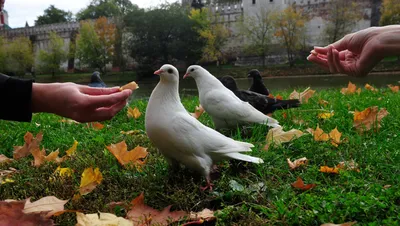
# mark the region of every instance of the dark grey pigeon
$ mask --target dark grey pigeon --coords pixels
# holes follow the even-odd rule
[[[100,73],[97,71],[96,71],[92,74],[91,78],[91,82],[88,85],[88,86],[93,87],[107,87],[105,83],[102,80],[100,76]]]
[[[269,90],[265,87],[262,77],[260,73],[257,69],[253,69],[248,73],[248,77],[253,79],[252,84],[249,90],[253,92],[268,96],[270,94]]]
[[[265,95],[250,91],[246,90],[242,90],[238,89],[236,82],[233,77],[229,76],[225,76],[221,78],[222,84],[233,92],[237,97],[243,101],[247,102],[259,111],[265,114],[273,113],[274,111],[282,109],[286,109],[298,107],[302,104],[296,99],[290,100],[281,100],[274,98],[270,98]]]

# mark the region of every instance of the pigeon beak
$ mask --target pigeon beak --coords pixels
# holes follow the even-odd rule
[[[159,75],[164,71],[160,69],[160,70],[155,71],[154,74]]]
[[[184,79],[190,76],[190,73],[186,73],[183,77],[183,79]]]

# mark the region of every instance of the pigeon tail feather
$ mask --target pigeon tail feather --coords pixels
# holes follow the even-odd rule
[[[247,155],[246,155],[239,153],[227,153],[229,154],[224,155],[233,159],[245,161],[259,164],[265,162],[260,158],[254,157]]]

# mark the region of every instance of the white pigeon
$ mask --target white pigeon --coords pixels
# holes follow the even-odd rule
[[[178,71],[174,66],[166,64],[154,73],[160,76],[160,81],[152,92],[146,109],[145,126],[148,137],[164,156],[171,165],[175,165],[181,163],[190,168],[201,173],[206,177],[207,185],[203,190],[208,188],[212,189],[212,185],[210,179],[210,171],[213,164],[221,160],[234,159],[246,161],[254,163],[263,163],[262,159],[242,154],[239,152],[250,152],[254,145],[247,143],[233,140],[206,126],[190,115],[181,103],[178,91],[179,75]]]
[[[231,128],[241,125],[252,123],[266,124],[272,127],[280,127],[279,122],[276,120],[260,112],[247,102],[245,102],[238,98],[232,91],[227,88],[215,77],[202,67],[197,65],[193,65],[188,68],[184,78],[188,77],[192,77],[195,79],[199,93],[200,104],[204,109],[212,118],[216,129]]]

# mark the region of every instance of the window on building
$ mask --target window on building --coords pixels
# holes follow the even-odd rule
[[[256,0],[252,0],[252,4],[256,4]]]

